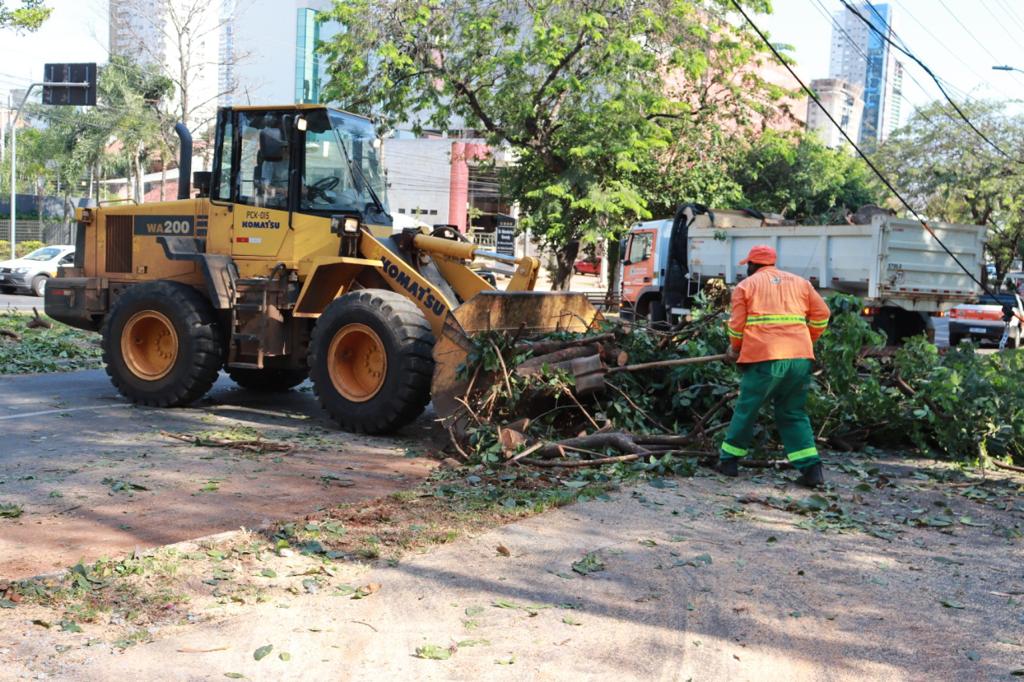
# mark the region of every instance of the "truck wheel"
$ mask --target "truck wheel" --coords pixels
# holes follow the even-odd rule
[[[950,347],[957,347],[965,337],[964,335],[960,334],[950,334],[949,339],[949,343]]]
[[[345,294],[332,302],[317,321],[311,336],[309,357],[310,377],[320,404],[344,430],[374,434],[388,432],[410,423],[422,413],[430,399],[430,388],[434,367],[432,351],[435,340],[431,328],[418,308],[404,296],[390,291],[368,289]]]
[[[45,288],[47,283],[48,277],[44,275],[39,275],[34,277],[31,283],[31,291],[34,296],[39,297],[43,297],[45,293]]]
[[[240,386],[250,390],[264,392],[280,392],[287,391],[305,381],[308,376],[308,369],[263,368],[265,369],[237,368],[229,367],[225,370],[232,380]]]
[[[137,404],[160,407],[187,405],[204,395],[213,385],[223,361],[223,348],[215,313],[207,300],[191,287],[176,282],[155,281],[131,286],[121,295],[106,318],[101,329],[103,354],[106,370],[113,384],[121,394]]]

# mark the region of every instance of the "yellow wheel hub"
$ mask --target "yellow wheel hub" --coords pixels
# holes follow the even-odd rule
[[[173,367],[178,356],[178,337],[173,325],[167,316],[157,311],[147,310],[134,314],[125,325],[121,337],[121,353],[127,368],[138,378],[148,381],[156,381],[167,375]]]
[[[383,343],[378,335],[369,327],[360,323],[351,323],[339,329],[332,340],[327,355],[327,360],[329,375],[336,390],[345,398],[354,402],[365,402],[374,397],[382,387],[387,373],[387,358]]]

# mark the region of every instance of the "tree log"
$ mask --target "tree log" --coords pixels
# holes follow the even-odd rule
[[[628,434],[621,432],[598,433],[547,443],[536,452],[540,458],[549,459],[564,456],[564,448],[576,448],[590,450],[599,450],[609,447],[613,448],[623,453],[635,453],[639,456],[651,454],[649,450],[640,445]]]
[[[515,373],[522,377],[529,377],[540,373],[544,366],[556,366],[560,364],[577,358],[599,354],[601,349],[600,344],[588,344],[580,346],[576,346],[533,357],[516,366]]]
[[[585,337],[569,341],[555,340],[540,341],[531,343],[527,342],[516,344],[515,349],[518,352],[529,350],[533,352],[535,357],[548,354],[559,350],[592,344],[601,342],[614,340],[615,336],[612,332],[603,334]]]

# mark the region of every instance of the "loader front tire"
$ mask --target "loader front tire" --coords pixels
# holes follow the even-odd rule
[[[184,406],[193,402],[208,392],[216,379],[223,360],[223,348],[215,313],[210,304],[193,288],[177,282],[155,281],[131,286],[117,300],[101,329],[103,356],[107,372],[118,391],[134,403],[157,407]]]
[[[320,404],[343,429],[354,432],[377,434],[393,431],[413,421],[422,413],[430,399],[430,388],[434,366],[432,355],[434,338],[431,328],[418,308],[402,295],[386,290],[366,289],[343,295],[330,304],[317,321],[311,336],[309,360],[310,377]]]
[[[300,369],[266,368],[262,369],[240,368],[228,367],[226,371],[232,380],[241,387],[254,391],[263,392],[285,392],[304,382],[308,376],[308,370]]]

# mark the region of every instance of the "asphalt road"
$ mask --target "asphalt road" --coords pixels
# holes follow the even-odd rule
[[[38,308],[40,312],[43,312],[43,298],[32,296],[0,294],[0,312],[11,309],[29,311],[34,306]]]

